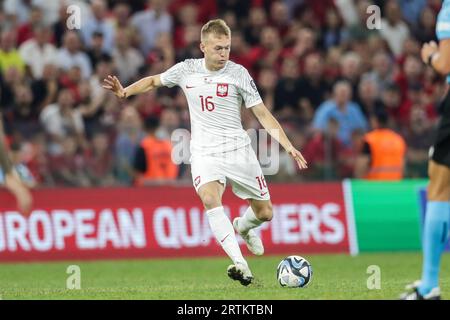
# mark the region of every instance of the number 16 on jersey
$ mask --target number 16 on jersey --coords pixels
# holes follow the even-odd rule
[[[200,96],[202,109],[203,112],[206,111],[212,112],[215,108],[215,106],[213,102],[209,100],[213,98],[212,96],[207,96],[209,97],[204,98],[204,96]]]

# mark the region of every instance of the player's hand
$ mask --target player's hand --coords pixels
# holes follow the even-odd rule
[[[294,159],[297,163],[299,167],[301,170],[309,168],[307,167],[307,163],[306,161],[300,152],[301,151],[299,151],[292,147],[293,148],[288,149],[287,151]]]
[[[18,209],[22,214],[27,215],[31,212],[32,205],[33,201],[32,195],[28,189],[22,182],[15,171],[13,171],[5,176],[5,185],[8,190],[15,196],[17,203]]]
[[[103,88],[111,91],[119,98],[126,98],[126,93],[123,87],[120,82],[116,76],[111,76],[109,75],[105,80],[104,78],[104,83],[102,86]]]
[[[425,64],[428,64],[429,57],[433,54],[439,51],[439,48],[436,42],[434,41],[430,41],[432,42],[426,43],[424,44],[421,51],[421,55],[422,59]]]

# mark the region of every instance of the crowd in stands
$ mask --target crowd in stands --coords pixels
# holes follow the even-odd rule
[[[141,142],[149,133],[163,141],[168,141],[176,128],[189,129],[189,111],[183,92],[177,88],[163,88],[121,101],[101,87],[103,79],[109,75],[116,75],[125,86],[145,76],[161,73],[179,61],[190,58],[203,58],[199,45],[201,27],[207,20],[219,17],[225,20],[232,30],[231,60],[246,67],[254,79],[265,104],[275,115],[296,147],[301,150],[309,164],[309,169],[300,173],[293,160],[282,151],[278,175],[265,177],[270,181],[293,181],[334,180],[353,177],[355,160],[362,150],[365,133],[371,129],[370,117],[379,112],[388,113],[390,127],[402,135],[407,145],[405,177],[425,177],[428,151],[438,118],[437,107],[446,87],[444,79],[422,63],[419,53],[422,43],[436,39],[435,30],[436,17],[441,5],[441,0],[389,0],[381,1],[359,0],[131,0],[71,0],[59,1],[37,0],[2,0],[0,16],[0,106],[10,146],[14,146],[14,161],[28,168],[37,186],[64,186],[79,187],[166,183],[191,183],[189,165],[180,165],[169,178],[140,180],[136,157]],[[260,129],[259,124],[249,110],[243,109],[242,118],[244,129]],[[369,7],[374,4],[381,8],[380,28],[374,28],[367,21],[373,21],[373,12]],[[73,8],[80,9],[79,29],[67,23],[73,16]],[[151,123],[154,130],[146,132],[146,123]]]

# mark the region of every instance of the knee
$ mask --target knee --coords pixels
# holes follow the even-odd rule
[[[258,210],[258,212],[255,212],[255,216],[259,219],[257,220],[268,222],[266,221],[271,221],[273,217],[273,213],[272,206],[271,204],[268,204]]]
[[[211,193],[208,192],[201,195],[200,196],[202,202],[206,210],[208,210],[221,206],[219,197],[218,197]]]

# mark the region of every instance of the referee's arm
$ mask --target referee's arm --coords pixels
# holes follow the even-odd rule
[[[444,39],[439,42],[439,46],[435,41],[432,41],[423,45],[421,53],[422,59],[424,63],[430,66],[437,72],[443,75],[447,76],[450,72],[450,39]]]

